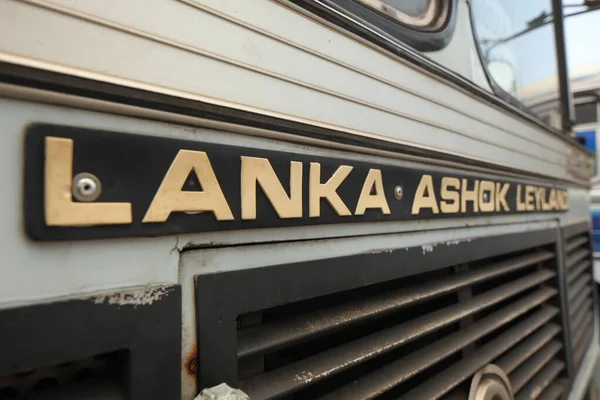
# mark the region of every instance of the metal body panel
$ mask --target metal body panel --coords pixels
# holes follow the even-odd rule
[[[0,15],[7,20],[1,24],[0,59],[92,78],[232,107],[333,128],[368,137],[456,154],[476,160],[485,152],[487,161],[561,179],[569,179],[566,150],[570,145],[553,134],[515,116],[484,103],[468,93],[321,25],[278,4],[261,0],[238,3],[228,2],[169,2],[157,0],[152,5],[121,1],[109,7],[91,2],[65,2],[59,4],[51,2],[2,2]],[[45,33],[42,38],[26,27],[25,21],[38,24]],[[193,28],[200,25],[214,34],[201,35]],[[175,26],[164,25],[164,18],[181,21]],[[116,52],[128,55],[117,59],[108,56]],[[137,18],[140,7],[144,9],[144,18]],[[177,74],[172,73],[171,65],[177,65]]]

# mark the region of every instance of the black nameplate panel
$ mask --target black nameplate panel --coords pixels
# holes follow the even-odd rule
[[[27,234],[35,240],[63,240],[141,236],[158,236],[184,233],[360,222],[394,221],[550,212],[562,212],[569,209],[566,189],[507,180],[498,180],[466,174],[453,174],[294,153],[60,126],[39,124],[30,127],[26,136],[25,197],[24,208]]]

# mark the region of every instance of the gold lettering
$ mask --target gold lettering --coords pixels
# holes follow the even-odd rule
[[[535,209],[539,211],[540,210],[542,210],[542,192],[543,188],[539,187],[535,187]]]
[[[349,216],[351,213],[336,191],[343,181],[349,175],[353,168],[350,166],[340,166],[329,179],[326,183],[321,184],[321,164],[313,162],[310,166],[309,193],[309,217],[320,217],[320,207],[321,199],[325,198],[338,215],[343,216]]]
[[[526,210],[531,211],[535,210],[534,197],[535,187],[528,185],[525,188],[526,197],[525,200],[525,204]]]
[[[479,212],[478,198],[479,186],[479,180],[474,180],[474,186],[473,190],[468,190],[467,186],[468,182],[467,179],[462,179],[461,192],[461,212],[467,212],[467,202],[469,201],[473,202],[473,210],[475,213]]]
[[[517,185],[517,195],[516,199],[517,211],[525,211],[526,208],[524,203],[521,198],[521,190],[522,186],[521,185]]]
[[[217,220],[234,220],[233,215],[225,197],[206,153],[198,151],[180,150],[176,156],[164,177],[143,219],[142,223],[161,222],[166,221],[172,212],[190,212],[211,211]],[[199,191],[185,191],[181,190],[187,178],[193,170],[203,190]]]
[[[559,209],[562,210],[567,210],[569,209],[569,205],[568,192],[564,190],[559,190],[557,194]]]
[[[552,210],[556,210],[558,209],[557,196],[556,189],[552,188],[550,191],[549,200],[549,209]]]
[[[458,178],[448,177],[444,177],[441,181],[441,198],[443,199],[440,203],[440,208],[443,213],[455,213],[459,212],[460,208],[460,181]],[[454,188],[456,190],[450,190],[450,188]]]
[[[551,210],[551,206],[547,201],[547,193],[546,188],[542,188],[542,209],[543,211],[547,211]]]
[[[302,163],[294,161],[290,162],[290,195],[288,196],[271,165],[268,159],[261,158],[241,156],[241,201],[242,219],[247,220],[251,220],[256,219],[256,188],[259,184],[280,218],[302,218]]]
[[[412,214],[415,215],[420,213],[421,208],[428,208],[432,210],[433,214],[439,213],[439,211],[434,189],[432,177],[431,175],[423,175],[417,188],[414,198],[412,208]]]
[[[367,208],[377,208],[381,209],[383,214],[390,214],[390,209],[384,192],[381,171],[377,169],[370,169],[363,185],[355,211],[355,215],[364,215]],[[375,190],[375,194],[370,194],[374,186]]]
[[[495,203],[494,199],[495,195],[494,190],[495,189],[494,182],[490,181],[484,181],[486,180],[480,182],[479,189],[479,208],[481,212],[494,212],[494,203]],[[489,197],[487,201],[485,201],[485,192],[489,193]]]
[[[72,189],[73,145],[73,139],[50,137],[45,137],[44,203],[45,221],[47,226],[84,226],[114,224],[132,224],[132,210],[131,203],[103,202],[94,203],[74,202],[71,193]]]
[[[509,212],[510,210],[509,206],[506,200],[506,196],[508,191],[510,187],[509,183],[500,184],[502,183],[496,183],[495,207],[495,211],[501,211],[501,210]]]

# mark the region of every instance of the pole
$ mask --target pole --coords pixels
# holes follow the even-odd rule
[[[553,10],[553,14],[555,37],[555,43],[557,62],[559,85],[559,92],[561,115],[561,120],[562,130],[569,133],[573,125],[572,117],[574,113],[573,108],[572,94],[570,90],[568,67],[566,52],[564,24],[564,17],[562,4],[562,0],[552,0]]]

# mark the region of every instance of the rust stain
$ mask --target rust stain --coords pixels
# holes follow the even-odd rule
[[[190,350],[184,360],[184,367],[187,374],[193,377],[197,377],[198,368],[197,345],[192,345]]]

